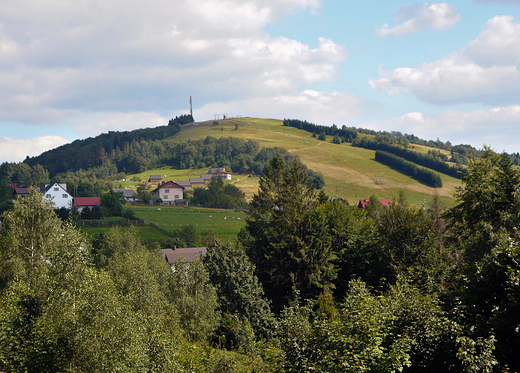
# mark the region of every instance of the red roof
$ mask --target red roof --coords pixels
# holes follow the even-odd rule
[[[101,198],[99,197],[78,197],[74,198],[74,204],[77,206],[90,206],[101,205]]]
[[[366,205],[370,203],[370,199],[359,200],[358,206],[359,208],[363,208],[366,209]],[[383,206],[387,207],[391,207],[391,204],[389,199],[379,199],[379,201]]]
[[[183,186],[179,185],[176,183],[172,181],[167,181],[169,182],[165,182],[161,185],[156,188],[156,190],[163,188],[172,188],[185,189]]]

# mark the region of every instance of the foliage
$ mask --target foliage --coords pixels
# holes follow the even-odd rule
[[[193,196],[191,200],[192,204],[208,207],[219,208],[242,208],[246,206],[245,194],[239,190],[236,186],[229,184],[224,185],[222,178],[218,177],[213,177],[207,187],[208,188],[195,188]]]
[[[101,206],[104,216],[122,216],[123,206],[126,202],[121,192],[117,193],[111,190],[109,192],[104,194],[101,198]]]
[[[161,140],[173,136],[180,131],[180,124],[175,124],[131,131],[116,132],[110,131],[93,138],[82,140],[77,140],[73,142],[45,152],[38,156],[26,159],[24,163],[32,167],[38,164],[42,165],[48,170],[51,177],[69,171],[75,171],[108,165],[115,162],[117,166],[115,174],[117,173],[117,169],[128,172],[135,170],[146,169],[150,164],[147,153],[151,152],[150,146],[156,140]],[[129,157],[123,159],[123,155]]]
[[[472,326],[470,337],[477,341],[487,339],[492,332],[496,337],[496,355],[501,367],[507,366],[514,371],[520,370],[520,365],[516,352],[520,343],[520,339],[513,325],[520,325],[518,304],[520,303],[519,273],[520,248],[518,242],[519,205],[520,171],[514,168],[510,159],[506,154],[499,155],[486,148],[481,157],[473,159],[468,166],[468,175],[463,178],[463,186],[457,190],[457,204],[446,213],[451,241],[452,250],[463,254],[458,274],[458,293],[464,305],[464,322]]]
[[[322,126],[311,123],[310,122],[293,119],[284,119],[283,125],[297,128],[302,129],[311,133],[320,133],[321,137],[323,133],[324,138],[319,138],[319,140],[326,140],[326,135],[333,136],[338,136],[346,141],[350,142],[358,136],[358,132],[353,128],[347,128],[344,124],[340,130],[335,124],[332,126]]]
[[[193,116],[190,114],[182,114],[184,115],[176,116],[176,117],[169,120],[168,125],[171,126],[182,125],[192,123],[194,122]]]
[[[466,173],[466,169],[461,166],[454,167],[449,165],[445,162],[447,157],[443,158],[440,152],[435,153],[430,150],[428,154],[424,154],[382,141],[371,140],[366,137],[360,137],[353,142],[352,146],[356,146],[392,154],[411,162],[451,176],[456,178],[460,178]]]
[[[49,183],[49,173],[42,165],[38,164],[29,165],[23,162],[15,163],[4,162],[0,166],[0,180],[1,184],[5,185],[8,183],[17,183],[19,187],[28,187],[31,185],[38,185],[41,183]]]
[[[189,263],[182,256],[174,263],[173,286],[173,292],[172,296],[175,300],[175,304],[180,317],[180,323],[183,327],[189,341],[198,340],[208,340],[218,325],[220,320],[220,313],[216,310],[218,306],[217,293],[215,287],[211,284],[208,271],[206,270],[202,261],[197,259]]]
[[[242,235],[242,241],[252,261],[257,267],[258,276],[265,289],[267,297],[273,301],[273,307],[278,310],[289,301],[295,290],[299,290],[304,297],[315,297],[322,288],[327,286],[334,277],[334,273],[331,262],[333,255],[331,250],[330,239],[326,234],[324,216],[316,207],[317,196],[314,187],[307,184],[307,176],[304,170],[297,162],[293,162],[288,169],[285,163],[277,158],[273,158],[260,180],[259,192],[254,195],[249,207],[250,213],[247,219],[245,230]]]
[[[397,170],[431,187],[442,187],[442,181],[439,175],[429,170],[423,168],[417,167],[414,163],[407,161],[403,158],[394,155],[377,149],[375,156],[375,160],[382,163],[387,165],[392,168]]]
[[[228,245],[221,245],[217,242],[208,248],[208,252],[203,261],[208,270],[212,284],[216,287],[219,303],[219,308],[222,313],[229,314],[231,318],[235,316],[239,318],[243,318],[247,319],[252,328],[259,336],[266,337],[271,334],[273,326],[273,319],[270,310],[269,304],[264,298],[264,291],[255,274],[255,268],[245,253],[239,249],[234,249]]]

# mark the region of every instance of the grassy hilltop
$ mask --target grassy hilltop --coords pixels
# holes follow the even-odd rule
[[[424,185],[374,160],[375,151],[357,147],[353,147],[348,143],[336,144],[332,143],[332,137],[328,136],[326,141],[320,141],[307,131],[282,126],[283,120],[244,117],[220,120],[218,126],[214,126],[214,120],[185,125],[175,137],[180,140],[190,139],[195,140],[210,136],[217,138],[224,137],[234,137],[253,140],[266,147],[281,147],[296,155],[310,168],[323,174],[326,182],[325,191],[333,197],[341,197],[352,203],[375,194],[380,198],[396,198],[401,190],[405,192],[408,200],[411,204],[429,203],[436,190]],[[436,189],[443,203],[450,206],[453,202],[453,196],[456,187],[460,185],[460,180],[440,173],[444,187]],[[244,190],[249,198],[257,187],[257,180],[248,178],[235,184]],[[425,146],[415,145],[413,150],[426,153],[430,148]],[[376,183],[376,175],[383,175],[381,183]],[[164,174],[168,174],[167,170],[163,170]]]

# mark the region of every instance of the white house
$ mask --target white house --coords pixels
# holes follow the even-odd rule
[[[223,179],[231,180],[232,176],[230,172],[226,171],[227,170],[223,167],[220,167],[216,168],[211,168],[209,169],[207,174],[201,175],[201,178],[209,179],[209,180],[213,177],[219,177]]]
[[[67,191],[67,187],[65,183],[54,183],[52,184],[44,184],[40,185],[40,190],[43,194],[43,198],[47,199],[52,201],[57,209],[64,208],[71,209],[73,202],[73,198],[71,194]]]
[[[184,198],[183,193],[184,187],[183,187],[172,181],[169,181],[162,184],[154,190],[153,189],[152,193],[154,200],[161,199],[163,203],[169,205],[173,205],[184,204]]]

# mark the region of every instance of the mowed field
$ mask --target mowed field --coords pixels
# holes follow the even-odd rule
[[[430,203],[434,194],[438,194],[442,203],[447,206],[451,206],[454,201],[453,196],[457,186],[461,185],[460,180],[440,173],[443,183],[443,187],[436,190],[420,183],[411,178],[375,161],[375,151],[353,147],[349,143],[333,144],[331,136],[325,141],[317,140],[308,132],[294,128],[284,127],[282,120],[252,118],[245,117],[219,120],[219,126],[212,127],[213,120],[185,126],[176,137],[179,140],[196,139],[212,136],[217,138],[230,136],[257,141],[264,147],[284,147],[291,153],[299,155],[302,162],[310,168],[323,174],[326,182],[325,192],[334,197],[342,197],[351,203],[356,203],[360,199],[369,198],[373,193],[380,198],[396,198],[402,190],[411,204]],[[249,199],[259,183],[253,179],[234,184],[243,189]],[[414,150],[424,153],[433,148],[415,145]],[[376,175],[380,181],[382,177],[382,183],[376,183]]]
[[[238,211],[222,209],[192,208],[159,206],[128,206],[133,210],[140,219],[144,219],[147,224],[152,223],[168,231],[173,231],[190,224],[193,225],[198,233],[206,229],[213,230],[219,237],[223,241],[227,241],[231,242],[235,240],[240,230],[245,224],[246,213]]]
[[[219,238],[223,242],[234,242],[239,232],[245,224],[246,213],[238,211],[222,209],[196,208],[157,206],[133,206],[128,204],[124,207],[131,208],[139,218],[145,221],[145,225],[137,225],[133,227],[142,241],[153,246],[154,243],[169,238],[164,233],[151,227],[150,222],[165,230],[172,232],[190,224],[194,226],[197,232],[200,233],[204,230],[212,230]],[[88,236],[89,240],[92,241],[97,233],[104,232],[111,228],[107,226],[86,226],[78,225],[77,228]],[[109,218],[108,220],[119,220],[125,223],[124,219]],[[130,229],[122,225],[121,229]]]

